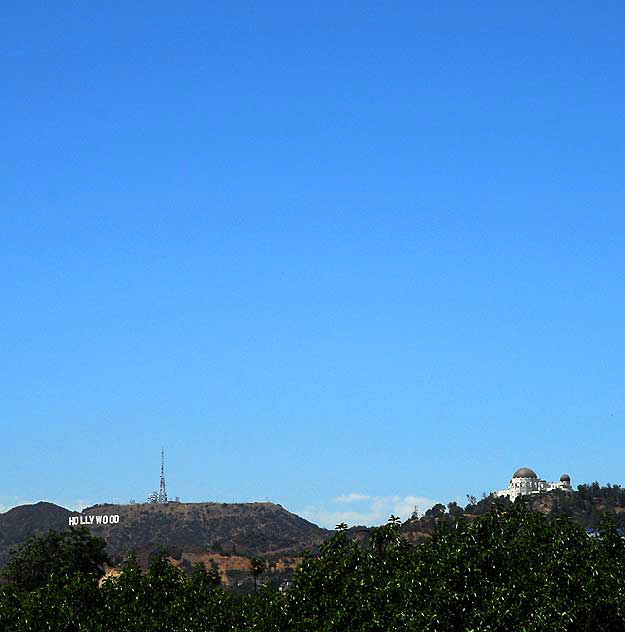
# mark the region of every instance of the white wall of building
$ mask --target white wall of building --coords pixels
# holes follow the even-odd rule
[[[541,493],[558,489],[565,491],[572,491],[569,475],[562,475],[561,480],[557,482],[548,482],[544,479],[540,479],[535,475],[531,476],[517,476],[516,471],[511,479],[507,489],[494,492],[497,497],[508,497],[513,501],[519,496]],[[517,472],[521,470],[528,470],[528,468],[520,468]]]

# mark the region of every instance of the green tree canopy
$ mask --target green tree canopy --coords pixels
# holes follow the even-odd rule
[[[86,527],[78,527],[59,532],[50,530],[46,535],[31,538],[20,547],[2,570],[2,579],[18,591],[30,591],[44,586],[54,578],[63,581],[68,581],[78,574],[93,576],[99,579],[104,573],[104,565],[109,562],[104,540],[91,534]]]
[[[441,511],[433,536],[420,545],[409,544],[402,536],[400,523],[395,519],[376,529],[365,547],[343,530],[324,543],[316,556],[305,555],[287,590],[278,591],[266,586],[251,595],[232,597],[220,587],[217,575],[200,565],[188,576],[163,556],[154,559],[145,573],[131,557],[118,577],[108,579],[98,588],[97,573],[76,572],[64,581],[55,581],[59,574],[51,573],[52,580],[27,591],[15,589],[16,584],[0,587],[0,631],[5,632],[104,632],[112,629],[130,632],[387,632],[625,632],[625,540],[609,515],[604,516],[593,538],[566,516],[551,517],[530,510],[521,497],[513,503],[495,504],[488,514],[452,521]],[[29,563],[41,555],[32,544],[20,553],[30,552]],[[253,571],[260,574],[265,566],[257,559]]]

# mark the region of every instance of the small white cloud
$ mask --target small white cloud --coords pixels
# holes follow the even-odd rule
[[[345,523],[349,526],[354,526],[361,525],[368,526],[380,524],[378,515],[374,512],[334,511],[323,508],[312,508],[302,512],[304,517],[318,525],[326,528],[333,529],[340,523]]]
[[[337,502],[342,502],[347,503],[367,500],[371,497],[365,494],[352,492],[348,494],[339,496],[334,499]]]
[[[421,515],[428,509],[435,505],[437,501],[425,497],[408,495],[410,496],[398,497],[393,497],[394,514],[400,516],[404,520],[408,519],[416,508]]]
[[[340,507],[325,506],[317,507],[308,507],[301,513],[305,518],[323,527],[333,529],[338,524],[343,522],[351,526],[361,525],[368,526],[379,526],[386,523],[391,514],[399,516],[403,522],[410,517],[416,507],[421,514],[438,502],[427,497],[413,495],[401,496],[397,495],[391,496],[379,497],[353,493],[333,499],[332,503],[340,503],[360,501],[362,509],[358,511],[347,511]]]
[[[63,506],[71,511],[80,512],[86,507],[91,506],[89,505],[94,504],[84,500],[76,500],[72,502]]]

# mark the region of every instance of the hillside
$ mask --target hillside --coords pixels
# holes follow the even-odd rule
[[[68,524],[68,518],[76,513],[49,502],[39,502],[35,504],[18,506],[4,513],[0,513],[0,568],[5,563],[13,549],[29,537],[45,533],[50,529],[57,530],[64,529]]]
[[[618,485],[610,485],[602,486],[596,483],[579,485],[576,491],[569,493],[557,490],[524,497],[523,500],[531,510],[554,516],[565,515],[570,517],[573,522],[586,529],[594,529],[598,527],[602,516],[606,513],[610,514],[618,527],[625,528],[625,489]],[[490,511],[494,505],[508,506],[512,503],[507,499],[489,496],[479,501],[467,504],[464,508],[454,503],[450,503],[446,506],[439,504],[428,510],[423,516],[413,518],[403,523],[401,532],[409,541],[418,542],[430,537],[434,530],[437,520],[442,520],[451,523],[459,519],[470,521]]]
[[[183,553],[211,552],[227,556],[231,555],[249,557],[256,556],[274,559],[287,556],[296,556],[306,549],[312,549],[326,538],[330,532],[317,526],[273,503],[261,502],[257,503],[169,503],[165,504],[97,505],[84,509],[81,515],[119,515],[119,524],[91,526],[91,531],[105,539],[110,554],[114,560],[120,560],[133,550],[143,563],[152,555],[164,549],[175,559],[180,559]]]
[[[93,516],[94,524],[89,526],[91,532],[105,539],[110,557],[117,566],[132,552],[136,554],[139,562],[145,569],[153,556],[164,550],[173,561],[188,572],[196,562],[202,562],[219,570],[223,583],[235,589],[249,590],[249,557],[261,557],[268,563],[268,570],[264,578],[278,584],[289,579],[304,550],[313,550],[332,533],[317,526],[273,503],[198,503],[136,504],[122,505],[104,504],[87,507],[79,514],[50,503],[42,502],[33,505],[20,506],[0,515],[0,567],[4,565],[12,551],[29,537],[43,533],[50,529],[57,530],[67,529],[69,516]],[[119,516],[119,524],[95,525],[95,516]]]

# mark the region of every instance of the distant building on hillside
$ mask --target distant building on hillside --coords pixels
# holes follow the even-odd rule
[[[495,496],[500,497],[508,497],[513,501],[519,496],[541,493],[558,489],[568,492],[572,491],[570,475],[564,473],[560,478],[559,482],[549,482],[538,478],[537,474],[530,468],[522,467],[515,471],[509,483],[508,489],[498,491],[494,492]]]

